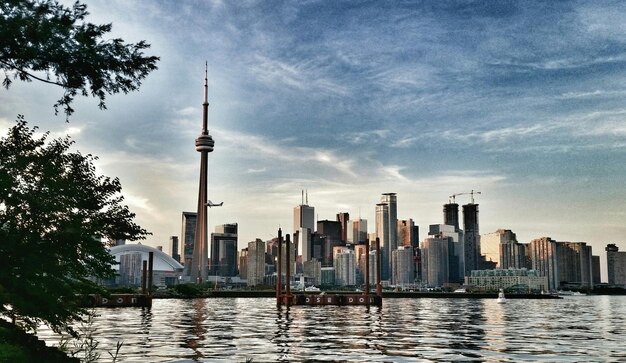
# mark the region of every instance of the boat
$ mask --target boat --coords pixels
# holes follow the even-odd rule
[[[497,303],[501,304],[506,303],[506,299],[504,294],[503,289],[500,289],[498,294]]]
[[[320,290],[320,289],[314,286],[309,286],[305,288],[304,291],[309,292],[319,292]]]

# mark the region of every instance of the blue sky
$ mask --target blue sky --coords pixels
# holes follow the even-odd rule
[[[585,241],[593,246],[595,255],[604,255],[605,243],[616,243],[625,250],[626,106],[626,2],[533,2],[529,1],[463,2],[215,1],[87,1],[91,22],[113,23],[113,34],[133,43],[144,39],[153,46],[148,53],[160,56],[159,70],[149,76],[138,93],[108,97],[107,111],[99,111],[95,99],[79,99],[69,123],[53,115],[52,105],[61,93],[59,89],[39,83],[17,84],[0,94],[0,129],[7,129],[20,112],[32,124],[57,134],[71,133],[79,150],[99,156],[98,167],[102,174],[120,177],[128,203],[141,225],[154,233],[146,243],[165,246],[170,235],[180,235],[182,210],[195,210],[200,156],[194,149],[194,138],[199,135],[205,59],[209,69],[209,129],[217,144],[210,158],[210,200],[225,202],[223,207],[210,210],[210,228],[222,223],[239,222],[241,247],[254,238],[269,239],[280,225],[291,231],[293,207],[300,202],[300,191],[306,188],[319,219],[332,219],[341,210],[368,219],[373,232],[374,210],[382,192],[398,192],[398,218],[414,218],[424,239],[428,224],[442,223],[442,206],[452,193],[479,191],[481,234],[504,228],[514,230],[522,243],[545,235],[561,241]],[[470,200],[464,195],[456,200],[462,204]]]

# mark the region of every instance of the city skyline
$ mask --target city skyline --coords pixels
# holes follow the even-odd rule
[[[616,3],[490,3],[401,5],[368,3],[300,2],[241,3],[116,1],[107,4],[87,2],[90,22],[113,23],[113,34],[133,43],[144,39],[153,46],[146,53],[162,57],[158,70],[147,78],[139,92],[109,97],[106,111],[97,110],[97,100],[78,98],[69,124],[51,108],[62,90],[41,83],[14,83],[9,91],[0,91],[0,127],[3,137],[18,115],[54,135],[71,134],[79,151],[98,155],[98,173],[120,178],[126,200],[141,226],[154,233],[142,244],[163,245],[181,230],[180,212],[196,210],[199,157],[193,146],[201,119],[203,68],[208,60],[209,127],[217,145],[209,160],[209,199],[224,203],[224,207],[209,209],[209,230],[220,224],[239,223],[239,250],[250,241],[275,237],[278,226],[292,230],[293,209],[301,199],[300,190],[307,189],[317,220],[332,219],[339,211],[368,220],[371,233],[375,222],[375,207],[382,193],[398,193],[397,219],[412,219],[423,229],[442,222],[441,210],[450,195],[477,189],[476,203],[480,205],[480,232],[489,234],[501,228],[513,230],[521,243],[548,236],[558,241],[587,242],[605,262],[604,247],[611,242],[626,250],[624,217],[626,129],[624,98],[626,4]],[[469,203],[469,198],[458,198],[459,205]]]

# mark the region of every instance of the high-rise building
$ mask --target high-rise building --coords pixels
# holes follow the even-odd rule
[[[347,243],[358,245],[360,242],[364,242],[368,240],[367,225],[367,220],[359,218],[360,219],[350,220],[348,223],[347,239]]]
[[[495,232],[481,235],[480,240],[481,251],[487,261],[492,261],[496,263],[496,268],[501,269],[515,268],[519,269],[523,268],[524,255],[523,246],[521,251],[516,236],[511,230],[503,229],[498,229]]]
[[[142,274],[142,270],[143,256],[141,252],[128,252],[120,255],[119,276],[119,284],[123,286],[138,286],[141,284]]]
[[[611,285],[622,287],[626,287],[626,252],[619,252],[619,248],[614,244],[608,244],[605,249],[607,253],[607,260],[608,282]]]
[[[425,239],[421,244],[420,253],[421,251],[422,273],[422,282],[431,287],[440,287],[449,282],[449,249],[453,242],[451,237],[440,235],[431,235]]]
[[[314,207],[308,205],[308,193],[305,201],[303,193],[303,199],[302,203],[294,208],[294,219],[293,232],[295,233],[302,228],[308,228],[312,232],[314,232],[315,224],[315,216]]]
[[[392,264],[394,273],[392,277],[392,284],[397,285],[414,284],[414,271],[413,248],[410,246],[401,246],[396,250],[392,252]]]
[[[238,265],[239,277],[244,280],[247,279],[248,273],[248,247],[244,248],[240,251],[238,261]]]
[[[171,236],[169,240],[170,251],[170,255],[175,261],[180,263],[179,245],[179,241],[178,236]]]
[[[462,283],[464,280],[464,245],[463,230],[457,229],[453,225],[439,224],[429,225],[429,236],[438,236],[449,237],[451,242],[448,249],[448,282]]]
[[[381,248],[381,270],[382,280],[389,280],[392,274],[391,267],[391,251],[396,250],[398,246],[397,229],[397,198],[396,193],[382,193],[381,202],[376,205],[376,232],[377,236],[380,240]]]
[[[183,276],[190,276],[191,270],[190,272],[191,263],[193,255],[195,235],[196,229],[197,213],[193,212],[182,212],[182,227],[181,234],[182,242],[180,246],[181,250],[180,254],[182,258],[182,262],[185,268],[184,271]]]
[[[261,284],[263,284],[265,275],[265,243],[260,239],[256,239],[256,240],[248,243],[247,276],[247,286],[255,286]]]
[[[336,215],[336,219],[341,225],[341,237],[340,237],[342,242],[345,243],[347,242],[347,235],[349,227],[349,213],[345,212],[341,212]]]
[[[238,238],[237,233],[238,227],[237,223],[220,225],[215,227],[215,233],[211,233],[211,250],[209,274],[228,277],[237,276],[237,256]]]
[[[593,286],[595,286],[601,283],[601,273],[600,260],[600,256],[592,256],[592,272]]]
[[[314,285],[319,285],[321,282],[321,262],[315,258],[310,260],[303,263],[303,271],[304,276],[312,279]]]
[[[468,277],[472,270],[478,270],[482,268],[481,249],[479,229],[478,208],[478,204],[470,203],[463,206],[464,236],[464,251],[465,275]]]
[[[329,266],[328,262],[334,264],[334,258],[331,258],[332,254],[334,248],[344,246],[344,244],[341,240],[341,226],[340,222],[327,220],[317,221],[317,234],[325,237],[324,247],[325,251],[325,265]]]
[[[526,248],[527,252],[530,256],[532,268],[534,270],[538,270],[540,274],[548,278],[548,288],[552,291],[557,291],[559,284],[559,278],[557,252],[557,243],[549,237],[542,237],[531,241]]]
[[[444,222],[445,225],[449,225],[454,226],[457,231],[459,228],[458,207],[460,206],[456,203],[448,203],[443,206]]]
[[[335,284],[341,286],[352,285],[356,285],[356,261],[354,251],[351,250],[345,247],[343,247],[340,252],[336,254],[335,261]]]
[[[397,220],[397,226],[398,246],[409,246],[415,248],[419,248],[419,227],[415,225],[413,219],[409,219],[405,220]]]
[[[591,246],[587,246],[585,242],[557,242],[557,254],[559,277],[559,283],[584,288],[593,288],[592,263],[592,250]]]
[[[309,228],[300,228],[294,235],[294,243],[296,246],[296,255],[301,257],[302,264],[303,263],[312,259],[313,247],[311,242],[312,232]]]

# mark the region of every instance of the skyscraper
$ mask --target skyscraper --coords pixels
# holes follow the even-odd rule
[[[518,245],[515,233],[510,230],[504,229],[498,229],[495,232],[481,235],[481,251],[484,255],[486,260],[490,260],[496,262],[496,268],[501,269],[505,269],[512,267],[519,269],[526,266],[522,264],[524,260],[523,257],[525,253],[515,246]],[[507,267],[502,267],[506,260]],[[522,252],[520,257],[520,252]]]
[[[170,249],[170,254],[173,259],[178,262],[180,262],[179,245],[179,241],[178,236],[171,236],[169,241]]]
[[[453,225],[437,224],[429,226],[429,236],[434,236],[449,237],[450,239],[448,249],[448,278],[447,282],[453,282],[462,283],[464,280],[464,242],[463,231],[454,227]]]
[[[345,247],[343,247],[336,255],[334,263],[335,267],[335,284],[342,286],[349,285],[356,285],[356,260],[355,255],[353,251]]]
[[[477,270],[482,269],[481,251],[478,216],[478,204],[470,203],[463,206],[464,238],[465,276],[469,276],[472,270]]]
[[[295,233],[301,229],[299,228],[308,228],[311,232],[315,232],[315,222],[314,207],[308,205],[308,192],[305,200],[304,195],[304,191],[302,203],[294,208],[294,219],[293,232]]]
[[[349,213],[345,212],[341,212],[336,215],[337,221],[341,223],[341,241],[345,243],[347,240],[347,235],[349,227]]]
[[[211,233],[211,250],[209,274],[221,276],[237,276],[237,252],[238,238],[237,233],[238,227],[237,223],[220,225],[215,227],[215,233]]]
[[[587,246],[585,242],[557,242],[557,253],[559,276],[559,283],[567,283],[577,287],[588,288],[593,288],[592,263],[592,250],[591,246]]]
[[[381,258],[381,270],[382,280],[389,280],[392,274],[391,267],[391,251],[396,250],[398,245],[397,230],[397,198],[396,193],[383,193],[381,199],[380,203],[376,205],[376,235],[380,240],[382,257]]]
[[[367,220],[359,218],[355,220],[350,220],[348,223],[347,239],[347,243],[354,244],[359,244],[360,242],[364,242],[368,241],[367,228]]]
[[[608,244],[605,249],[607,253],[607,259],[608,281],[609,284],[621,287],[626,287],[626,252],[619,252],[619,248],[614,244]]]
[[[208,191],[208,153],[213,151],[214,141],[208,131],[208,88],[207,69],[205,65],[204,96],[204,100],[202,106],[203,112],[201,133],[195,141],[196,151],[200,152],[201,157],[200,164],[200,170],[199,189],[197,211],[197,220],[196,231],[194,241],[193,254],[190,271],[190,281],[200,283],[207,279],[208,265],[208,218],[207,213]]]
[[[255,286],[261,284],[263,284],[265,275],[265,243],[260,239],[256,239],[256,240],[248,243],[247,264],[247,286]]]
[[[413,219],[409,219],[405,220],[397,220],[398,246],[409,246],[413,248],[419,248],[419,227],[415,225]]]
[[[414,281],[414,273],[413,252],[413,248],[410,246],[400,246],[398,249],[392,252],[392,262],[394,274],[392,277],[392,284],[397,285],[412,284]]]
[[[443,211],[444,215],[444,224],[454,226],[457,231],[459,228],[458,209],[459,205],[456,203],[449,203],[444,205]]]
[[[535,239],[530,242],[527,247],[527,252],[530,256],[532,267],[532,269],[539,271],[540,275],[548,277],[548,288],[552,291],[556,291],[559,284],[558,262],[557,255],[557,247],[556,242],[549,237],[544,237]]]
[[[180,246],[181,250],[180,254],[182,258],[182,262],[185,266],[183,276],[190,276],[191,272],[190,268],[192,263],[193,254],[194,248],[194,243],[196,231],[197,213],[193,212],[182,212],[182,227],[181,234],[182,242]]]
[[[430,287],[440,287],[449,282],[449,247],[452,243],[452,238],[439,234],[437,235],[431,235],[424,240],[421,245],[422,278],[422,282],[426,284]]]

